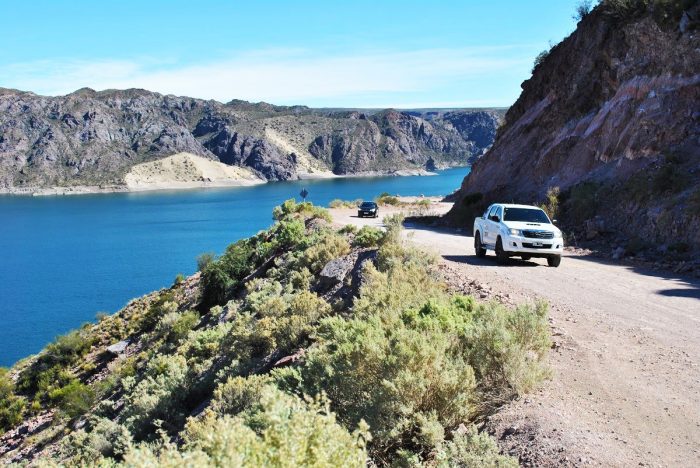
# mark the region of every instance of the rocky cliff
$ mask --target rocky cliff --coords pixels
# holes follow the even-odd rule
[[[592,238],[607,233],[641,243],[684,249],[700,247],[700,42],[697,29],[700,10],[697,1],[662,2],[653,0],[637,1],[604,1],[582,19],[573,33],[538,60],[531,78],[523,83],[521,96],[510,109],[491,149],[477,161],[455,197],[457,202],[448,219],[455,223],[471,223],[471,217],[489,203],[499,201],[537,202],[546,200],[548,190],[550,203],[570,231]]]
[[[321,173],[348,174],[367,172],[390,172],[403,169],[428,169],[467,164],[491,145],[500,117],[500,111],[479,111],[425,112],[316,110],[301,106],[283,107],[234,100],[226,104],[184,97],[166,96],[143,90],[111,90],[98,92],[85,88],[62,97],[47,97],[14,90],[0,89],[0,190],[86,185],[123,185],[125,175],[134,165],[163,158],[178,153],[188,153],[250,170],[259,177],[268,180],[283,180]]]

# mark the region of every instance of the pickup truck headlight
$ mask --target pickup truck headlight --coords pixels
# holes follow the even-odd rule
[[[522,234],[521,230],[515,229],[509,229],[509,234],[513,236],[522,236]]]
[[[562,231],[558,230],[556,232],[555,230],[554,237],[557,238],[563,238],[563,234]]]

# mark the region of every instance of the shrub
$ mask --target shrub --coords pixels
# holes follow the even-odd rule
[[[384,232],[380,229],[370,226],[363,226],[356,235],[353,240],[353,245],[359,247],[371,247],[376,246],[380,243],[384,236]]]
[[[54,342],[49,344],[30,366],[21,372],[18,381],[18,389],[23,392],[30,393],[37,393],[36,398],[44,398],[46,393],[58,387],[66,384],[72,377],[64,370],[68,367],[75,364],[88,353],[92,344],[92,339],[85,330],[75,330],[57,338]]]
[[[304,253],[302,258],[301,265],[306,267],[313,273],[320,272],[323,267],[331,260],[346,255],[350,252],[350,245],[345,237],[332,233],[325,236],[317,243],[308,248]]]
[[[341,234],[356,234],[358,231],[358,227],[352,224],[348,224],[340,228],[338,232]]]
[[[70,433],[62,442],[59,450],[62,458],[67,459],[69,466],[109,466],[109,463],[101,463],[105,457],[120,458],[132,444],[132,437],[126,428],[115,421],[101,417],[89,419],[89,432],[83,429]]]
[[[278,206],[273,209],[273,219],[280,221],[287,219],[299,218],[304,219],[315,218],[322,219],[328,222],[333,221],[327,210],[315,206],[311,203],[307,202],[297,203],[293,198],[285,201],[282,205]]]
[[[175,446],[168,444],[158,450],[148,445],[141,445],[130,450],[125,457],[126,464],[132,466],[233,466],[248,467],[345,466],[364,467],[366,462],[365,441],[369,436],[364,426],[351,434],[337,423],[325,400],[307,402],[281,392],[273,387],[265,387],[261,393],[259,408],[246,415],[217,417],[213,412],[207,412],[203,418],[190,421],[187,426],[184,445],[180,452]]]
[[[329,208],[335,209],[340,208],[355,208],[362,203],[362,200],[349,201],[345,200],[335,199],[329,203]]]
[[[385,192],[376,197],[375,202],[379,205],[388,205],[397,206],[401,204],[400,200],[397,196],[393,196]]]
[[[49,393],[49,397],[52,401],[57,402],[59,407],[68,417],[73,418],[84,414],[91,408],[95,401],[95,393],[92,388],[84,384],[77,379],[72,379],[68,384],[60,388],[54,390]]]
[[[197,271],[204,271],[209,264],[216,260],[216,255],[212,252],[206,252],[199,255],[196,260],[197,264]]]
[[[230,378],[223,384],[218,386],[214,393],[214,397],[211,405],[211,409],[220,415],[228,414],[231,415],[236,415],[259,404],[259,397],[262,390],[265,386],[270,384],[271,380],[268,376],[251,375],[248,378],[239,376]]]
[[[9,372],[6,368],[0,368],[0,435],[6,430],[18,424],[22,421],[24,412],[26,407],[26,400],[14,394],[14,383],[11,378]]]
[[[90,339],[87,334],[79,330],[75,330],[57,338],[54,342],[49,344],[45,349],[42,359],[46,362],[57,365],[66,366],[73,364],[85,355],[89,350],[92,344]]]
[[[546,60],[549,55],[551,51],[551,46],[549,49],[541,51],[535,58],[533,64],[532,72],[533,74],[536,69],[536,68]]]
[[[577,22],[581,21],[585,17],[591,12],[593,5],[592,0],[580,0],[576,6],[574,14],[573,13],[572,18]]]
[[[157,325],[154,336],[157,339],[163,339],[168,343],[174,344],[179,342],[186,337],[189,332],[199,323],[200,318],[198,313],[192,310],[181,313],[174,311],[165,315]]]
[[[474,425],[470,425],[463,431],[455,431],[451,440],[443,445],[437,454],[438,466],[442,468],[453,467],[479,467],[502,468],[517,468],[519,465],[517,459],[499,453],[499,448],[493,439],[486,434],[478,432]]]
[[[540,205],[541,209],[546,212],[550,219],[552,220],[557,218],[559,214],[559,199],[560,191],[559,187],[551,187],[547,190],[546,197],[546,202]]]
[[[179,285],[185,280],[185,276],[181,273],[178,273],[175,278],[174,281],[174,285]]]
[[[157,355],[148,362],[143,377],[138,381],[133,377],[127,377],[122,380],[126,393],[124,397],[125,404],[121,417],[122,422],[137,438],[153,432],[155,420],[169,421],[176,426],[182,422],[188,411],[184,403],[188,393],[187,366],[185,358],[179,355]]]
[[[334,409],[346,426],[352,427],[365,418],[373,432],[373,453],[381,460],[392,446],[401,446],[403,441],[410,440],[418,444],[418,435],[426,428],[424,423],[432,418],[438,420],[442,426],[452,426],[472,415],[475,383],[473,370],[463,360],[455,355],[455,339],[446,335],[439,329],[419,329],[403,326],[398,322],[390,324],[375,316],[364,320],[356,319],[329,318],[323,322],[318,332],[320,343],[307,357],[307,362],[302,372],[302,378],[307,392],[314,393],[326,389]],[[422,447],[427,451],[432,447]]]

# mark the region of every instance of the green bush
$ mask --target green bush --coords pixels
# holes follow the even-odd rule
[[[59,408],[71,419],[84,414],[92,407],[95,401],[95,391],[89,386],[84,384],[77,379],[72,379],[68,384],[60,388],[54,390],[49,393],[49,398],[53,401],[57,403]]]
[[[204,271],[209,264],[216,260],[216,255],[212,252],[206,252],[199,255],[196,260],[197,264],[197,271]]]
[[[72,377],[65,369],[74,365],[90,351],[93,340],[86,329],[72,331],[57,338],[54,342],[49,344],[30,366],[20,373],[17,387],[21,392],[34,394],[38,400],[44,398],[48,392],[69,382]]]
[[[285,201],[282,205],[278,206],[273,209],[273,218],[277,221],[282,221],[286,219],[300,218],[304,219],[317,218],[330,222],[333,220],[327,210],[315,206],[309,202],[296,203],[295,199],[290,199]]]
[[[105,457],[121,458],[132,444],[132,437],[126,428],[115,421],[101,417],[89,419],[89,431],[80,429],[69,434],[60,445],[60,453],[63,458],[69,461],[68,466],[109,466],[111,463],[105,463]]]
[[[23,420],[23,416],[26,406],[26,400],[22,397],[15,395],[14,390],[14,383],[11,378],[9,372],[6,368],[0,368],[0,434],[19,423]]]
[[[591,12],[593,5],[592,0],[580,0],[577,4],[575,8],[575,12],[572,18],[577,22],[581,21],[585,17]]]
[[[158,420],[169,422],[173,427],[182,423],[188,411],[184,403],[188,393],[188,379],[187,364],[185,358],[179,355],[157,355],[148,362],[144,373],[138,381],[135,377],[127,377],[122,380],[126,393],[124,397],[125,405],[121,416],[121,420],[131,433],[140,438],[152,433],[156,427],[154,423]]]
[[[532,70],[532,73],[534,73],[535,69],[546,60],[550,53],[552,48],[550,46],[550,48],[542,51],[535,57]]]
[[[369,437],[364,426],[351,434],[337,423],[324,400],[309,402],[287,395],[272,387],[265,387],[259,396],[260,407],[246,415],[217,417],[213,412],[207,412],[203,418],[191,420],[187,427],[184,446],[179,450],[176,446],[167,444],[159,449],[149,445],[141,445],[134,448],[125,455],[125,463],[130,466],[190,466],[213,467],[226,466],[249,467],[295,467],[299,466],[322,467],[339,466],[364,467],[366,462],[365,440]]]
[[[375,197],[375,202],[379,205],[388,205],[397,206],[401,204],[400,200],[397,196],[393,196],[385,192],[381,194],[376,198]]]
[[[329,208],[333,209],[344,208],[357,208],[358,205],[362,203],[362,200],[349,201],[345,200],[335,199],[329,203]]]
[[[164,315],[156,327],[154,338],[159,339],[163,339],[166,343],[176,344],[186,337],[189,332],[199,323],[200,318],[198,312],[189,310],[182,313],[173,311]]]
[[[438,466],[442,468],[455,467],[511,468],[515,468],[519,466],[517,459],[499,453],[498,447],[494,440],[485,433],[479,433],[474,425],[469,425],[464,432],[455,431],[452,439],[441,447],[436,456]]]
[[[338,232],[341,234],[356,234],[358,231],[358,227],[352,224],[348,224],[340,228]]]
[[[550,220],[557,219],[559,214],[559,199],[560,191],[559,187],[550,187],[547,191],[546,195],[546,199],[545,203],[540,205],[541,209],[546,212],[550,219]]]
[[[271,379],[267,376],[252,375],[246,378],[238,376],[231,378],[216,388],[211,406],[211,409],[220,415],[228,414],[235,415],[255,407],[259,404],[259,397],[261,392],[264,387],[270,384]]]
[[[353,240],[353,245],[357,247],[364,247],[362,248],[378,246],[384,237],[384,232],[380,229],[370,226],[363,226],[356,235]]]
[[[350,251],[350,245],[345,237],[332,233],[325,236],[317,243],[308,248],[303,255],[301,265],[307,267],[311,273],[318,273],[330,260],[347,255]]]

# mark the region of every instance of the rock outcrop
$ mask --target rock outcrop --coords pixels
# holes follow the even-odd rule
[[[349,174],[367,172],[387,172],[405,169],[429,169],[467,164],[490,145],[501,115],[500,111],[456,111],[435,116],[422,111],[336,111],[316,110],[301,106],[284,107],[235,101],[225,104],[186,97],[166,96],[139,89],[96,91],[86,88],[61,97],[48,97],[15,90],[0,89],[0,190],[7,191],[54,187],[124,185],[124,177],[134,165],[164,158],[179,153],[187,153],[252,171],[255,176],[267,180],[285,180],[316,173]]]
[[[613,232],[659,244],[678,242],[700,247],[700,83],[700,42],[697,29],[700,9],[697,2],[625,2],[605,1],[580,21],[575,32],[552,49],[533,71],[533,76],[522,84],[522,94],[508,112],[491,149],[475,163],[456,196],[456,204],[448,218],[453,223],[466,224],[489,203],[497,201],[541,202],[551,188],[559,187],[559,218],[575,232],[594,220]]]

